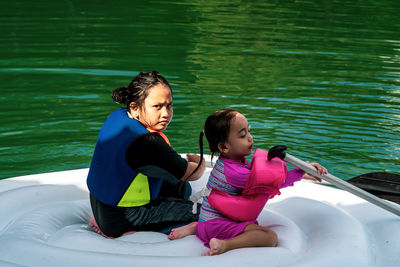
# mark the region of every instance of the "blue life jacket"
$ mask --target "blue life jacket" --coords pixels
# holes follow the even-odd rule
[[[131,143],[138,137],[149,132],[139,121],[129,118],[126,109],[118,109],[109,116],[101,128],[97,141],[93,157],[87,179],[87,185],[91,194],[103,203],[114,206],[129,207],[141,206],[146,204],[157,197],[162,183],[161,179],[150,177],[134,170],[127,164],[126,157],[126,151]]]

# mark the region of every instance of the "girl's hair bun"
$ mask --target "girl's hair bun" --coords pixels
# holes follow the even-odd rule
[[[116,88],[116,89],[112,91],[112,98],[116,103],[121,104],[127,105],[130,100],[130,90],[128,87],[124,86],[125,87]]]

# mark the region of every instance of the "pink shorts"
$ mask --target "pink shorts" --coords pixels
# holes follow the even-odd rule
[[[217,218],[206,221],[198,222],[196,234],[204,244],[205,246],[209,247],[209,242],[212,238],[216,238],[221,240],[225,240],[230,239],[244,232],[247,225],[254,224],[258,224],[256,220],[241,222],[234,221],[224,217],[220,217],[222,218]]]

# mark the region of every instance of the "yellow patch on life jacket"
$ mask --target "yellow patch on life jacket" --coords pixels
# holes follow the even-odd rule
[[[144,175],[140,173],[138,173],[126,191],[121,199],[118,204],[119,207],[132,207],[141,206],[149,203],[150,201],[150,191],[149,184],[147,176]]]

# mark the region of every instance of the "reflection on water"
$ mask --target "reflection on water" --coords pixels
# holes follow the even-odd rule
[[[371,171],[387,171],[400,173],[400,71],[399,6],[396,1],[310,1],[254,3],[238,1],[204,1],[197,3],[189,1],[135,3],[127,1],[92,3],[77,1],[43,1],[36,3],[24,0],[0,4],[0,33],[2,37],[0,44],[0,178],[42,172],[88,167],[98,132],[107,115],[118,106],[111,101],[110,94],[112,89],[126,84],[140,71],[158,70],[170,81],[174,91],[174,119],[167,131],[173,146],[180,152],[198,151],[197,136],[207,115],[219,108],[230,107],[236,108],[248,117],[257,146],[264,148],[277,144],[287,144],[290,153],[303,159],[319,161],[337,176],[347,178]]]
[[[117,76],[128,77],[130,78],[137,75],[139,72],[127,71],[110,70],[98,69],[89,69],[69,68],[0,68],[0,72],[11,73],[11,72],[16,73],[33,73],[66,74],[91,75],[98,76]]]

